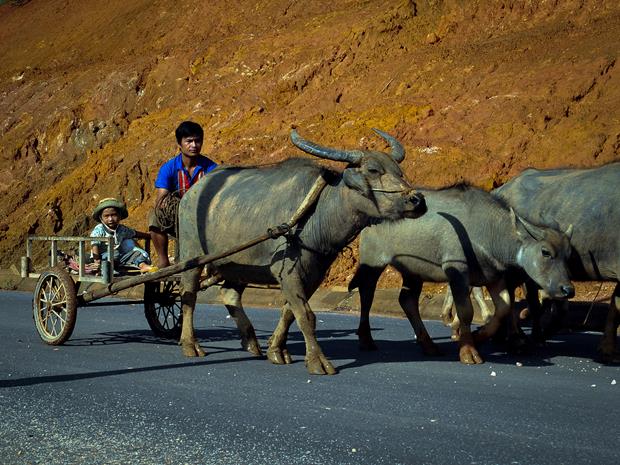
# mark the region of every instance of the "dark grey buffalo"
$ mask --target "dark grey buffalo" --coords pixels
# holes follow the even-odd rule
[[[397,164],[404,159],[404,149],[396,139],[380,131],[374,130],[391,145],[391,154],[373,151],[335,150],[304,140],[293,129],[290,140],[300,149],[317,157],[348,163],[343,172],[337,172],[309,159],[292,159],[271,165],[255,167],[223,167],[213,171],[184,196],[179,207],[179,232],[180,258],[185,259],[204,254],[217,254],[265,234],[267,230],[288,220],[298,208],[317,179],[323,177],[327,183],[315,205],[287,236],[263,242],[247,250],[212,263],[207,272],[224,280],[222,287],[225,305],[239,328],[244,348],[257,355],[262,354],[253,329],[241,305],[241,294],[248,283],[279,284],[286,302],[285,311],[293,313],[302,332],[306,343],[306,365],[311,374],[334,374],[336,370],[322,352],[315,336],[315,318],[308,301],[321,282],[338,253],[373,219],[393,220],[405,217],[414,218],[425,212],[424,198],[415,192]],[[186,356],[201,356],[205,354],[195,339],[193,327],[193,313],[201,270],[195,269],[183,273],[182,281],[183,323],[180,343]],[[288,363],[291,359],[282,350],[284,342],[282,338],[271,337],[268,358],[275,363]]]
[[[482,359],[475,347],[470,327],[474,311],[469,296],[470,286],[487,286],[497,309],[490,322],[479,332],[480,340],[494,335],[502,318],[511,311],[513,300],[504,280],[505,273],[511,269],[522,269],[550,295],[557,298],[567,298],[575,294],[565,264],[570,251],[569,237],[555,229],[537,226],[520,218],[509,208],[486,192],[476,188],[462,185],[440,190],[420,190],[426,199],[427,213],[416,221],[404,220],[373,225],[363,230],[360,237],[360,264],[348,288],[359,288],[361,301],[361,318],[358,333],[362,347],[374,347],[368,318],[378,278],[387,265],[391,265],[401,273],[403,280],[399,301],[413,327],[419,342],[426,353],[435,353],[436,349],[420,318],[418,302],[423,282],[449,282],[454,298],[460,323],[460,361],[467,364],[482,363]]]
[[[572,251],[569,263],[569,270],[571,278],[576,281],[614,281],[618,283],[620,278],[620,163],[612,163],[597,168],[581,169],[554,169],[548,170],[528,169],[493,191],[493,195],[505,201],[514,208],[517,213],[534,222],[565,228],[571,223],[574,227],[574,232],[571,238]],[[610,361],[614,358],[617,328],[620,321],[620,284],[615,285],[603,338],[600,348],[604,361]]]

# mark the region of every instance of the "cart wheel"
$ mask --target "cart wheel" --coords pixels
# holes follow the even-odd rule
[[[35,288],[33,300],[33,316],[36,328],[42,340],[46,343],[52,345],[62,345],[71,335],[75,325],[77,313],[77,299],[75,282],[65,270],[58,268],[53,268],[42,273],[39,278]]]
[[[181,297],[178,282],[174,281],[165,281],[161,282],[149,282],[145,283],[144,294],[144,304],[145,316],[150,328],[157,336],[172,339],[178,339],[181,333],[182,319],[182,312]]]

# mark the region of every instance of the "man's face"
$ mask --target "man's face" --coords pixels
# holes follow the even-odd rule
[[[203,139],[198,136],[188,136],[181,139],[180,149],[182,154],[188,157],[194,157],[200,155],[201,149],[203,143]]]
[[[118,226],[120,218],[119,214],[116,208],[112,207],[108,207],[103,210],[101,214],[101,219],[102,223],[106,225],[109,229],[115,230]]]

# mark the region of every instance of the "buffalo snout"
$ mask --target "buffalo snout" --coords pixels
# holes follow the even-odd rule
[[[418,192],[413,191],[405,195],[405,201],[408,207],[405,212],[405,217],[410,218],[416,218],[421,216],[426,213],[427,209],[426,203],[424,195]]]
[[[570,285],[562,285],[560,289],[562,294],[564,298],[569,299],[575,296],[575,291],[574,287],[571,283]]]

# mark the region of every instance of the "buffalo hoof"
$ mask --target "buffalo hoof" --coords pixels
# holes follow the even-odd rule
[[[470,365],[475,364],[480,364],[485,363],[475,347],[471,333],[466,334],[461,334],[460,346],[459,351],[459,358],[462,363]]]
[[[307,357],[305,361],[305,364],[309,373],[315,375],[333,375],[338,372],[328,359],[322,355],[317,356]]]
[[[359,346],[360,350],[365,351],[375,351],[379,349],[372,338],[360,338],[359,342]]]
[[[599,352],[598,356],[596,359],[596,361],[602,364],[607,365],[615,364],[619,362],[620,360],[620,355],[618,354],[613,353],[611,354],[607,353]]]
[[[257,340],[255,339],[242,339],[241,344],[243,349],[256,356],[261,357],[263,356],[263,354],[259,344]]]
[[[359,349],[363,351],[373,351],[378,349],[373,339],[371,334],[370,327],[366,325],[362,325],[355,331],[358,336],[359,344]]]
[[[183,355],[187,357],[205,357],[206,353],[200,346],[197,342],[180,342],[182,349]]]
[[[282,349],[278,348],[279,347],[273,348],[270,347],[267,351],[267,359],[273,363],[279,365],[287,364],[291,364],[292,360],[286,348]]]
[[[439,356],[443,355],[443,353],[436,344],[432,341],[426,341],[418,340],[418,344],[421,346],[423,354],[427,356]]]
[[[527,355],[532,353],[532,344],[529,338],[522,334],[518,334],[509,336],[507,342],[507,351],[512,354],[521,355]]]
[[[614,364],[620,362],[620,353],[615,350],[615,346],[614,342],[610,343],[604,338],[598,348],[598,358],[601,363],[606,364]]]
[[[534,343],[538,345],[544,345],[546,342],[546,337],[544,333],[538,326],[532,328],[531,334],[531,338]]]
[[[491,337],[490,330],[489,332],[488,326],[484,325],[479,328],[473,332],[472,331],[473,341],[477,344],[479,344],[488,341]]]
[[[468,346],[462,346],[459,351],[459,358],[461,363],[469,365],[480,364],[484,363],[484,361],[475,348]]]

